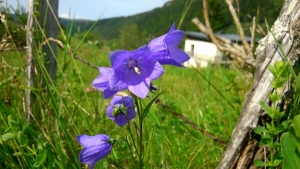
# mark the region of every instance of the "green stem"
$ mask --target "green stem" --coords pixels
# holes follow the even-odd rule
[[[139,132],[138,136],[141,138],[138,139],[139,143],[139,163],[140,169],[144,168],[143,167],[143,139],[142,141],[143,137],[143,120],[141,116],[142,114],[142,108],[141,99],[137,97],[134,98],[138,100],[136,101],[137,105],[137,108],[139,120]]]
[[[272,166],[269,168],[273,168],[274,162],[274,154],[275,150],[274,145],[274,140],[275,134],[274,132],[276,127],[275,124],[275,113],[273,111],[274,111],[276,111],[276,105],[274,102],[272,105],[272,109],[273,109],[272,113],[271,122],[271,128],[272,132],[270,132],[271,136],[271,143],[270,152],[271,150],[270,155],[270,161]],[[277,91],[276,94],[278,95]]]
[[[273,155],[274,149],[274,133],[273,133],[275,129],[274,120],[272,117],[271,126],[271,127],[273,131],[272,130],[271,143],[272,147],[269,149],[271,149],[270,156],[270,160],[273,167],[274,159],[273,160],[274,153]]]
[[[285,61],[289,63],[290,72],[291,70],[293,77],[294,75],[295,80],[297,76],[294,70],[292,65],[289,61],[286,54],[285,53],[281,45],[276,38],[273,32],[271,30],[271,33],[276,43],[279,48],[280,51],[284,58],[284,62]]]
[[[141,99],[132,94],[132,98],[133,97],[137,108],[137,112],[139,120],[139,130],[137,130],[135,131],[140,133],[137,133],[137,136],[140,138],[137,138],[139,143],[139,163],[140,169],[144,168],[143,167],[143,142],[142,138],[143,140],[142,134],[143,136],[143,120],[141,116],[142,116],[142,106]]]
[[[136,160],[135,160],[131,147],[130,149],[130,145],[128,139],[126,137],[126,142],[130,150],[132,157],[134,161],[134,165],[136,169],[137,168],[136,164]],[[137,152],[136,146],[135,149]]]
[[[133,145],[135,149],[135,151],[136,151],[138,156],[140,156],[140,154],[139,153],[136,145],[134,139],[131,129],[130,123],[128,117],[126,116],[128,123],[127,131],[128,130],[129,131],[131,139],[133,143]]]
[[[140,144],[139,142],[140,150],[140,157],[139,155],[140,169],[144,168],[143,167],[143,163],[142,165],[143,161],[143,142],[142,138],[144,137],[142,137],[143,125],[142,126],[143,122],[142,118],[139,118],[139,123],[140,127],[139,125],[140,129],[140,140],[139,138]]]
[[[143,118],[141,117],[142,115],[142,109],[143,111],[142,106],[141,99],[136,96],[135,95],[131,93],[131,95],[134,100],[136,107],[139,120],[139,129],[135,130],[136,132],[140,132],[136,134],[137,136],[137,140],[139,144],[139,152],[138,150],[135,146],[135,148],[138,155],[139,161],[139,168],[142,169],[143,167],[143,139],[142,141],[143,137],[142,138],[143,130]],[[131,136],[133,140],[132,132],[131,135]],[[136,127],[137,129],[137,126]]]

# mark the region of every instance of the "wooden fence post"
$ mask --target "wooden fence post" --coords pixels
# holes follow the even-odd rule
[[[51,80],[55,80],[56,76],[57,67],[57,63],[55,58],[57,53],[57,45],[56,43],[52,41],[48,41],[47,39],[50,38],[56,39],[57,38],[58,30],[58,26],[56,20],[57,18],[58,20],[58,0],[42,0],[39,2],[39,6],[38,10],[39,14],[38,18],[38,22],[43,30],[44,30],[46,36],[46,41],[44,41],[48,43],[43,46],[43,52],[46,54],[45,59],[45,67],[51,79]]]
[[[296,0],[285,0],[280,14],[272,27],[270,32],[264,38],[260,40],[258,47],[256,49],[256,56],[257,65],[254,78],[254,81],[251,89],[248,93],[239,118],[231,137],[230,141],[217,168],[220,169],[224,169],[239,168],[237,169],[251,168],[251,165],[254,159],[255,153],[257,153],[258,140],[252,137],[253,130],[257,125],[263,113],[262,107],[258,103],[262,101],[266,102],[270,93],[274,90],[270,83],[274,76],[267,70],[268,65],[272,65],[277,61],[282,60],[282,55],[272,34],[272,32],[280,44],[289,61],[294,64],[298,61],[300,54],[299,50],[300,28],[300,1]],[[286,90],[291,87],[288,84],[285,89]]]
[[[26,62],[26,69],[25,67],[26,75],[26,84],[27,88],[25,88],[25,100],[24,98],[25,106],[25,118],[28,124],[30,121],[30,117],[32,112],[31,101],[31,96],[32,78],[32,39],[33,41],[32,35],[31,28],[33,24],[33,18],[34,4],[34,0],[30,0],[29,3],[28,11],[28,15],[26,27],[26,51],[27,55]]]

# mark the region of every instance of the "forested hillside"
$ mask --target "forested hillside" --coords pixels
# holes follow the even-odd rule
[[[121,17],[99,20],[93,31],[101,37],[107,40],[119,37],[120,31],[124,26],[128,26],[134,23],[138,25],[138,29],[145,32],[146,34],[156,36],[165,33],[169,28],[171,24],[175,22],[178,25],[185,9],[186,9],[190,1],[184,0],[173,0],[166,3],[163,7],[154,9],[150,11],[127,17]],[[235,4],[239,13],[240,20],[244,23],[251,23],[251,19],[247,16],[258,16],[259,23],[264,23],[265,18],[271,26],[278,15],[282,4],[282,0],[263,0],[265,1],[258,0],[254,1],[250,0],[244,0],[239,2],[239,6]],[[210,11],[210,18],[214,31],[237,32],[232,28],[233,22],[230,13],[226,5],[225,1],[208,0]],[[202,0],[193,0],[192,4],[188,10],[180,29],[185,30],[198,30],[191,22],[191,18],[197,17],[203,21],[202,4]],[[79,20],[75,20],[74,23],[73,33],[83,32],[91,27],[95,21]],[[61,24],[67,27],[68,20],[64,19],[61,19]]]
[[[104,19],[97,21],[78,19],[73,20],[60,18],[60,22],[65,31],[67,32],[71,31],[72,35],[78,34],[80,39],[83,37],[87,30],[89,30],[96,21],[97,23],[86,39],[86,41],[99,42],[100,46],[104,44],[113,49],[116,46],[123,48],[129,49],[137,47],[141,44],[149,41],[149,36],[155,37],[165,33],[174,22],[178,27],[182,18],[181,30],[199,31],[191,21],[192,18],[196,17],[203,21],[202,0],[172,0],[166,3],[165,3],[163,7],[154,9],[150,11],[126,17],[121,17]],[[254,0],[244,0],[239,2],[239,4],[234,4],[239,14],[239,18],[246,29],[244,30],[249,31],[248,27],[252,24],[249,16],[257,16],[257,20],[263,27],[265,24],[265,20],[271,25],[272,25],[279,13],[282,4],[282,0]],[[208,0],[210,21],[214,31],[216,32],[220,31],[228,33],[237,33],[236,29],[227,6],[224,0]],[[9,29],[11,29],[13,39],[16,41],[17,46],[23,46],[25,42],[25,34],[24,29],[19,29],[26,24],[26,12],[23,7],[20,9],[14,9],[13,15],[9,14],[13,11],[9,9],[2,9],[2,13],[5,13],[6,17],[8,20]],[[3,36],[5,32],[5,26],[0,23],[0,34]],[[184,10],[187,10],[186,15],[184,15]],[[192,3],[188,9],[188,7],[190,2]],[[249,32],[244,32],[249,35]]]

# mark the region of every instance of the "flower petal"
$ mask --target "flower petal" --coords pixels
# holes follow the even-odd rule
[[[169,33],[174,31],[176,26],[176,24],[174,22],[169,31]]]
[[[163,68],[159,62],[157,62],[156,61],[155,66],[150,76],[149,77],[150,81],[154,80],[158,78],[164,73],[164,69]]]
[[[127,117],[126,118],[125,114],[119,114],[119,115],[115,117],[114,122],[121,127],[128,123],[128,121],[133,120],[136,115],[136,113],[134,107],[130,107],[132,108],[128,108],[127,112],[125,113],[127,113]]]
[[[121,71],[116,71],[116,74],[117,72],[120,78],[120,80],[129,85],[132,84],[141,83],[139,82],[146,78],[145,73],[141,71],[141,69],[138,70],[142,73],[139,74],[135,72],[137,71],[133,70],[135,69],[129,68],[126,66],[120,66],[118,69]]]
[[[115,123],[121,127],[128,123],[128,121],[133,119],[136,115],[135,109],[134,108],[134,104],[133,100],[131,96],[114,96],[111,101],[109,106],[108,106],[106,111],[109,118],[115,122]],[[112,114],[114,110],[115,109],[116,109],[121,106],[123,106],[127,109],[126,114],[120,113],[119,115],[115,116]],[[127,114],[127,118],[126,116]]]
[[[96,163],[96,162],[105,157],[111,152],[112,146],[110,142],[109,143],[110,138],[106,135],[102,134],[100,134],[93,136],[89,136],[84,134],[77,136],[77,138],[78,142],[84,147],[81,151],[79,157],[79,161],[82,163],[87,164],[91,164],[90,168],[93,168]]]
[[[116,94],[118,91],[110,90],[108,87],[107,89],[103,91],[103,95],[104,99],[107,99]]]
[[[117,74],[120,80],[128,85],[138,85],[148,77],[150,76],[157,61],[153,58],[152,59],[152,54],[150,49],[146,46],[143,46],[131,52],[130,59],[135,62],[136,62],[136,68],[137,68],[139,72],[133,68],[129,68],[128,64],[120,64],[118,68],[115,69],[115,74]]]
[[[95,78],[92,83],[92,85],[96,88],[100,90],[106,90],[104,89],[108,87],[108,77],[111,76],[113,69],[111,68],[99,67],[101,68],[98,68],[100,75]]]
[[[183,63],[189,60],[190,58],[186,53],[181,50],[177,48],[178,49],[172,50],[170,50],[170,54],[173,60],[174,60],[180,63]]]
[[[95,163],[105,157],[110,153],[111,149],[112,148],[111,143],[108,142],[104,144],[98,144],[100,145],[85,148],[84,147],[80,153],[79,160],[81,163],[90,164]]]
[[[172,65],[182,67],[184,67],[182,64],[172,59],[160,59],[158,60],[160,64],[165,65]]]
[[[107,135],[103,134],[101,134],[93,136],[89,136],[85,134],[81,134],[83,135],[78,135],[77,138],[78,142],[84,147],[88,147],[98,145],[100,143],[104,142],[106,140],[110,140],[110,139]]]
[[[167,35],[163,35],[163,36],[158,37],[150,41],[150,44],[149,42],[148,46],[153,53],[155,53],[166,50],[164,42],[164,40],[166,36]]]
[[[118,75],[114,72],[110,78],[109,80],[109,84],[110,90],[119,91],[126,90],[128,87],[128,85],[121,80],[119,76],[118,78]]]
[[[125,50],[117,50],[112,52],[108,55],[110,55],[110,60],[112,65],[112,69],[113,67],[114,69],[118,67],[123,64],[127,64],[130,58],[131,54],[129,51]]]
[[[114,107],[111,105],[109,105],[106,110],[108,118],[112,120],[115,120],[115,118],[112,114],[113,110],[114,112]]]
[[[139,84],[151,75],[155,68],[156,63],[158,63],[154,58],[150,58],[150,59],[143,58],[138,61],[138,66],[140,73],[141,74],[137,74],[136,72],[131,76],[128,75],[128,85],[137,85]]]
[[[99,90],[103,91],[103,95],[105,99],[106,99],[117,93],[117,91],[110,90],[109,85],[109,81],[108,81],[110,77],[111,77],[114,72],[115,71],[111,68],[99,67],[100,76],[96,77],[92,83],[93,86]]]
[[[104,75],[100,75],[98,76],[93,80],[92,85],[93,86],[99,90],[103,91],[104,90],[108,87],[108,82],[106,78],[107,77],[102,76]]]
[[[118,106],[122,104],[123,97],[121,96],[115,96],[111,99],[110,104],[113,105]]]
[[[183,31],[179,30],[177,30],[173,31],[174,32],[168,34],[164,40],[165,43],[167,44],[168,48],[177,48],[181,41],[184,35]]]
[[[134,107],[134,102],[131,96],[127,96],[123,97],[122,103],[125,107],[129,108]]]
[[[99,71],[100,74],[106,76],[104,77],[109,77],[113,72],[114,71],[113,68],[101,67],[100,66]]]
[[[126,116],[124,114],[120,114],[116,117],[115,118],[114,122],[119,126],[121,127],[125,125],[126,123],[127,125],[128,120],[131,120],[129,119],[127,120]]]
[[[151,51],[148,47],[148,46],[145,45],[140,47],[139,48],[133,51],[131,51],[131,59],[139,61],[137,60],[140,60],[142,58],[149,58],[147,59],[151,58]]]
[[[163,74],[163,70],[160,65],[157,61],[155,57],[153,57],[152,52],[148,46],[143,46],[133,51],[116,51],[111,53],[110,56],[114,71],[109,79],[109,89],[114,91],[118,91],[128,89],[134,94],[138,95],[137,96],[145,98],[148,94],[151,80],[156,79]],[[164,49],[166,44],[162,43],[164,47]],[[166,51],[167,56],[168,55],[169,51]]]
[[[168,33],[158,38],[156,38],[149,43],[149,47],[153,53],[153,57],[161,64],[168,64],[178,66],[183,68],[182,63],[188,60],[189,60],[189,56],[178,48],[178,46],[180,43],[182,39],[184,34],[183,31],[179,30],[175,30],[175,24],[173,24]]]
[[[135,85],[129,85],[128,88],[130,91],[131,92],[137,96],[141,98],[145,98],[147,95],[149,91],[150,86],[150,82],[149,78],[147,78],[139,84]]]
[[[131,120],[135,118],[136,114],[135,108],[133,107],[132,107],[128,109],[127,112],[128,119]]]

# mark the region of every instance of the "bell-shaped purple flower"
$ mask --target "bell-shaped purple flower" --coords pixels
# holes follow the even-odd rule
[[[99,90],[101,90],[103,93],[103,97],[106,99],[117,93],[119,91],[110,90],[108,79],[109,81],[109,79],[112,75],[114,71],[112,68],[110,68],[100,67],[99,70],[100,75],[94,79],[94,81],[92,83],[93,86]]]
[[[107,113],[108,117],[121,127],[125,125],[128,121],[133,119],[136,115],[135,109],[134,106],[134,102],[131,96],[114,96],[110,102],[110,104],[107,108]]]
[[[168,64],[183,67],[182,63],[187,61],[188,59],[189,61],[189,56],[183,51],[178,48],[178,46],[180,43],[184,35],[183,31],[179,30],[175,30],[175,24],[173,24],[168,33],[159,37],[156,38],[151,41],[148,46],[152,52],[153,53],[153,57],[155,57],[158,62],[163,65],[164,64]]]
[[[110,58],[114,71],[112,76],[110,76],[109,83],[110,90],[117,91],[126,90],[124,89],[129,89],[132,93],[141,98],[145,98],[149,91],[150,86],[150,82],[160,77],[164,72],[163,68],[152,55],[152,53],[147,46],[143,46],[133,51],[119,50],[110,53]]]
[[[95,166],[96,162],[107,156],[111,151],[112,147],[112,142],[108,135],[100,134],[92,136],[89,136],[84,134],[77,136],[77,138],[78,142],[84,147],[81,151],[79,157],[79,161],[82,163],[86,164],[90,164],[90,169],[91,169]]]

